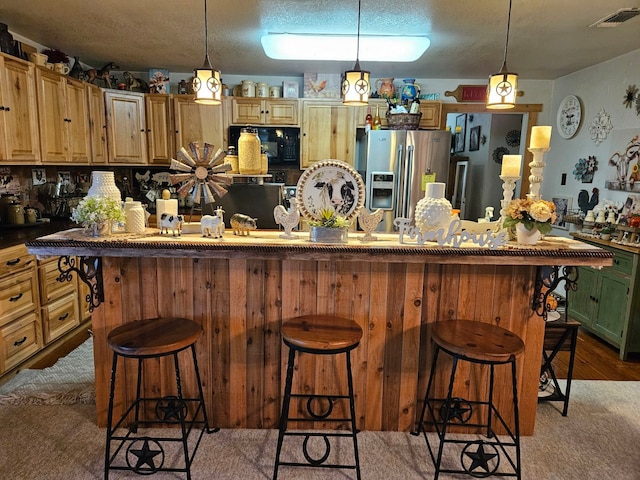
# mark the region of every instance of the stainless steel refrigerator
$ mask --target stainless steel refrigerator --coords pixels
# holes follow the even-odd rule
[[[451,141],[450,132],[441,130],[430,131],[416,130],[371,130],[358,140],[356,168],[363,178],[366,186],[365,207],[371,211],[380,208],[384,210],[383,221],[378,225],[377,231],[394,232],[393,220],[397,217],[412,218],[416,204],[424,195],[425,175],[430,180],[429,175],[435,174],[435,181],[446,183],[448,178]]]

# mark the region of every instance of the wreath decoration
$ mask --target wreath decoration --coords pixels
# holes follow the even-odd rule
[[[493,159],[496,163],[502,164],[504,154],[509,154],[510,152],[506,147],[500,146],[502,147],[498,147],[493,151],[492,155]]]
[[[521,136],[521,132],[518,130],[513,129],[515,130],[511,130],[505,135],[505,140],[508,146],[513,147],[518,147],[520,144]]]

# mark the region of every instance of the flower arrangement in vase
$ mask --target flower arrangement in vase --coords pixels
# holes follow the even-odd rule
[[[541,199],[533,200],[528,198],[526,199],[515,199],[510,202],[506,210],[506,216],[503,222],[503,226],[508,229],[515,229],[518,243],[534,244],[540,239],[541,235],[550,232],[557,217],[555,210],[555,203]]]
[[[71,219],[77,223],[82,224],[85,228],[86,232],[94,236],[107,235],[111,233],[111,226],[112,222],[123,222],[125,218],[121,203],[112,198],[103,196],[89,196],[82,199],[72,213]]]
[[[349,222],[343,216],[339,215],[332,209],[321,209],[319,212],[319,219],[309,221],[310,229],[310,239],[312,242],[325,243],[347,243],[347,231],[349,226]]]

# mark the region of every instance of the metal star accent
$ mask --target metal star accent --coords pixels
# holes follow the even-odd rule
[[[480,476],[484,477],[492,474],[497,471],[500,458],[497,449],[491,444],[487,444],[481,441],[476,442],[472,442],[466,445],[462,452],[461,459],[463,463],[463,467],[471,476]],[[474,470],[480,468],[487,474],[480,474]],[[473,445],[477,445],[476,451],[468,451]],[[485,447],[490,447],[489,451],[485,451]],[[471,460],[470,465],[466,465],[470,462],[466,458]]]
[[[152,440],[158,446],[159,450],[152,450],[150,447],[150,443],[148,438],[144,438],[132,443],[127,452],[137,458],[135,466],[132,466],[129,460],[129,455],[127,455],[127,462],[130,468],[137,473],[143,472],[147,473],[148,471],[155,472],[161,467],[164,461],[164,453],[162,449],[156,441]],[[144,439],[143,445],[141,449],[134,449],[132,447]],[[160,460],[160,465],[156,467],[154,458],[159,455],[163,455]],[[142,467],[146,465],[148,469]]]
[[[194,204],[200,204],[202,196],[206,205],[215,202],[214,193],[220,198],[227,193],[226,187],[231,183],[231,179],[223,173],[231,169],[231,165],[223,162],[226,153],[219,147],[216,151],[214,146],[205,142],[202,158],[200,154],[199,142],[191,142],[189,146],[190,153],[182,146],[177,153],[178,159],[172,159],[170,168],[186,173],[171,174],[169,178],[172,185],[179,183],[183,184],[176,191],[183,198],[190,194]]]
[[[470,418],[472,414],[472,410],[471,406],[469,402],[463,399],[459,398],[453,398],[449,404],[448,417],[446,420],[450,422],[452,420],[457,419],[461,423],[466,423]],[[446,409],[447,405],[445,402],[441,407],[440,412],[441,418],[445,421]]]
[[[168,421],[172,418],[179,422],[186,414],[186,407],[185,403],[177,398],[178,397],[168,396],[159,401],[156,407],[156,412],[159,418],[160,418],[164,421]]]

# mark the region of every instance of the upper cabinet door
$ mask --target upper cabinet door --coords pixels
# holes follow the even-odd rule
[[[147,153],[145,107],[144,94],[140,93],[116,91],[105,91],[105,104],[107,120],[107,131],[109,159],[109,163],[116,164],[147,164]]]
[[[34,66],[28,62],[15,59],[0,54],[0,160],[5,162],[34,164],[40,162],[40,151],[36,97],[36,88]]]
[[[163,94],[145,94],[148,153],[148,160],[150,164],[170,165],[172,156],[175,156],[174,140],[173,133],[173,124],[171,112],[171,104],[169,95]]]
[[[202,105],[194,102],[193,96],[183,95],[173,95],[173,107],[175,131],[175,149],[178,150],[182,147],[188,148],[189,143],[194,142],[199,142],[200,146],[208,143],[220,148],[224,148],[223,106]]]
[[[107,143],[106,118],[104,98],[102,90],[98,87],[90,84],[86,84],[86,92],[88,101],[89,115],[89,135],[91,146],[91,164],[103,164],[107,163]]]
[[[297,100],[277,99],[245,98],[237,98],[233,97],[231,100],[231,124],[251,125],[297,125],[299,104]]]
[[[68,143],[66,106],[65,99],[65,80],[61,75],[42,67],[36,67],[36,75],[38,102],[38,114],[40,131],[41,155],[43,163],[66,163],[68,159]]]
[[[301,168],[306,168],[316,161],[331,159],[341,160],[353,165],[354,161],[355,139],[355,123],[353,107],[333,102],[305,102],[303,106],[303,120],[301,144]]]
[[[69,146],[69,160],[74,163],[79,163],[88,164],[91,156],[90,127],[88,101],[86,91],[86,87],[84,83],[67,77],[63,77],[66,84],[67,127]]]

